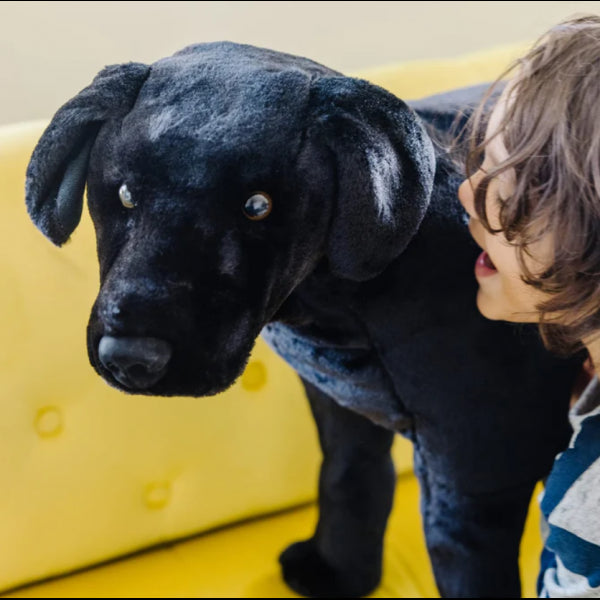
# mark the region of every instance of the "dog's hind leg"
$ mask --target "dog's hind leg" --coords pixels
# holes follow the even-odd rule
[[[317,425],[323,456],[319,485],[319,519],[313,538],[290,545],[280,556],[284,579],[296,591],[304,595],[316,597],[358,597],[368,594],[377,586],[381,577],[383,538],[392,503],[395,484],[395,472],[390,453],[394,433],[339,405],[316,387],[302,379]]]
[[[422,452],[417,441],[415,456],[415,469],[421,485],[421,504],[426,541],[438,589],[442,597],[459,598],[504,598],[521,597],[521,591],[518,562],[520,542],[535,481],[525,482],[503,490],[473,494],[458,491],[444,474],[435,474],[424,464]]]

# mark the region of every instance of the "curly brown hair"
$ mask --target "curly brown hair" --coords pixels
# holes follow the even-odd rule
[[[484,227],[491,233],[503,232],[507,241],[516,246],[523,282],[551,295],[538,305],[540,335],[545,346],[560,355],[567,356],[583,348],[583,341],[600,335],[600,15],[589,15],[570,17],[553,27],[539,38],[526,55],[513,61],[489,87],[479,105],[459,131],[456,120],[449,151],[451,156],[464,168],[466,179],[478,170],[487,144],[498,135],[502,135],[509,158],[487,171],[474,192],[474,208]],[[499,229],[491,229],[486,213],[486,191],[491,180],[508,169],[514,169],[516,184],[512,196],[500,201]],[[550,267],[540,274],[534,275],[524,261],[524,254],[532,256],[528,246],[549,234],[554,242],[553,259]],[[484,139],[491,110],[490,100],[502,82],[514,71],[518,71],[508,82],[509,99],[504,116],[491,139]]]

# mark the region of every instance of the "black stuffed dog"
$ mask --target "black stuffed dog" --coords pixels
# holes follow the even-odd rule
[[[484,88],[473,88],[415,103],[412,108],[382,88],[342,74],[307,59],[245,45],[223,42],[194,45],[151,65],[131,63],[108,67],[57,112],[35,149],[27,173],[27,207],[34,222],[54,244],[64,244],[79,222],[87,181],[89,208],[96,230],[102,285],[87,328],[91,365],[111,384],[129,393],[206,396],[225,391],[243,371],[259,334],[296,369],[303,382],[317,423],[324,456],[320,479],[320,518],[313,538],[288,547],[281,557],[285,580],[300,593],[316,596],[358,596],[370,592],[380,580],[383,536],[396,482],[389,451],[395,431],[413,439],[426,539],[440,593],[449,597],[519,596],[518,547],[532,490],[568,439],[567,409],[569,393],[582,357],[559,359],[545,353],[535,327],[488,321],[477,312],[474,262],[480,250],[472,240],[456,192],[462,176],[431,140],[447,128],[458,110],[468,114]]]

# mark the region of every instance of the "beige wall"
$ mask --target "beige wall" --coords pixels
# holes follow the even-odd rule
[[[267,47],[307,57],[344,72],[379,64],[421,58],[451,56],[505,43],[533,39],[562,18],[581,12],[600,13],[600,1],[441,2],[82,2],[0,2],[0,72],[1,78],[0,123],[51,116],[60,105],[87,84],[104,65],[131,60],[149,62],[170,54],[188,44],[225,39]]]

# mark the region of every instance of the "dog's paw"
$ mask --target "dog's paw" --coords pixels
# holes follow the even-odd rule
[[[279,560],[282,567],[283,577],[286,582],[293,590],[302,595],[310,597],[325,597],[332,598],[341,597],[348,598],[365,596],[375,589],[380,579],[380,573],[377,568],[371,573],[362,572],[355,569],[340,570],[330,565],[319,553],[313,539],[292,544],[280,555]]]

